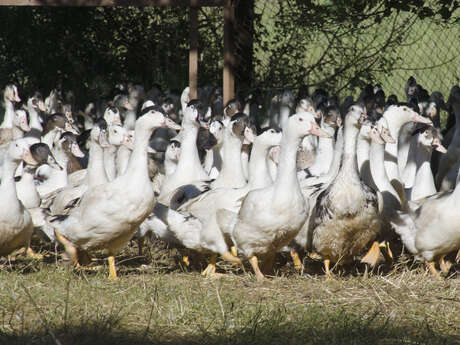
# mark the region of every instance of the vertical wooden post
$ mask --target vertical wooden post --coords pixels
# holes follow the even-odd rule
[[[191,1],[191,5],[189,8],[189,33],[190,37],[189,64],[189,82],[190,92],[189,96],[191,100],[197,98],[198,72],[198,7],[194,6],[195,1]]]
[[[235,13],[234,8],[232,5],[232,0],[229,0],[224,8],[224,51],[223,80],[223,97],[224,105],[230,100],[235,97],[234,72],[235,63],[234,50],[234,41],[233,43],[234,35]]]

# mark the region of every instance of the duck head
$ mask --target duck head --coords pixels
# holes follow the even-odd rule
[[[18,164],[22,161],[35,167],[38,163],[31,154],[30,149],[29,143],[24,138],[20,138],[11,142],[8,148],[7,154],[9,159]]]
[[[18,95],[18,91],[16,86],[12,84],[10,84],[6,86],[4,92],[4,100],[17,103],[21,101],[20,97]]]
[[[107,122],[107,125],[122,125],[120,116],[120,112],[118,108],[114,106],[110,106],[106,108],[106,109],[103,116],[105,121]]]
[[[175,140],[171,140],[166,149],[165,154],[165,160],[167,159],[173,162],[177,163],[180,157],[181,147],[181,145],[179,141]]]
[[[319,127],[315,119],[315,115],[310,112],[300,112],[302,113],[297,113],[289,117],[287,129],[290,133],[294,133],[297,138],[302,138],[308,135],[313,135],[321,137],[330,138],[331,136]]]
[[[30,152],[32,156],[37,163],[38,165],[47,164],[53,168],[57,169],[62,171],[63,169],[57,162],[51,152],[50,149],[47,144],[43,143],[36,143],[30,146]]]

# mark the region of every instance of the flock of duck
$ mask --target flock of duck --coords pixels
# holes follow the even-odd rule
[[[180,95],[164,94],[156,86],[147,92],[139,85],[119,84],[108,99],[89,104],[78,112],[73,94],[53,90],[45,100],[38,91],[22,103],[16,85],[7,85],[4,90],[4,117],[0,129],[0,161],[2,165],[0,193],[0,257],[21,251],[30,256],[39,257],[30,246],[32,236],[61,245],[65,250],[61,258],[77,266],[90,264],[92,250],[107,250],[110,278],[117,279],[115,257],[131,239],[137,239],[141,253],[145,237],[152,236],[174,247],[184,248],[211,256],[203,276],[216,276],[216,257],[237,264],[248,259],[258,280],[273,272],[275,254],[281,251],[289,252],[297,269],[303,270],[302,253],[323,262],[327,278],[332,276],[331,265],[343,265],[358,260],[373,268],[383,257],[391,265],[395,246],[402,243],[416,260],[424,261],[433,276],[441,277],[436,265],[447,275],[451,264],[443,258],[460,249],[460,214],[455,211],[460,202],[460,188],[456,188],[460,162],[460,107],[460,87],[454,85],[446,102],[440,92],[429,93],[411,77],[405,85],[406,103],[400,103],[395,95],[386,96],[380,85],[365,86],[357,100],[347,97],[341,102],[321,88],[309,95],[306,88],[300,88],[297,98],[290,90],[264,96],[256,92],[241,101],[231,100],[224,107],[220,88],[202,88],[197,99],[189,99],[189,87]],[[447,127],[440,132],[440,111],[448,112]]]

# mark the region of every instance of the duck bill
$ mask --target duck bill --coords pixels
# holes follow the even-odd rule
[[[246,143],[246,144],[253,143],[255,138],[254,133],[252,129],[248,127],[246,127],[244,131],[244,136]]]
[[[171,129],[176,130],[181,130],[182,128],[181,126],[176,123],[172,120],[166,117],[165,116],[164,125],[165,126]]]
[[[436,151],[443,153],[447,153],[447,149],[441,144],[440,140],[436,138],[435,140],[434,138],[432,145]]]
[[[35,160],[31,153],[29,149],[25,149],[22,156],[22,160],[26,163],[33,166],[39,165],[38,164],[37,160]]]
[[[47,164],[53,168],[61,171],[63,170],[63,166],[62,168],[56,161],[54,157],[50,154],[49,153],[47,160]]]
[[[22,131],[27,132],[31,131],[30,130],[30,127],[27,122],[28,121],[24,119],[20,121],[19,125]]]
[[[157,153],[157,151],[151,147],[149,145],[147,148],[147,153],[149,153],[153,154]]]
[[[44,113],[46,110],[46,108],[44,103],[41,99],[38,103],[38,106],[39,110],[43,111]]]
[[[281,146],[275,146],[270,149],[269,154],[273,161],[277,164],[279,163],[280,147]]]
[[[117,125],[122,126],[121,120],[119,114],[116,114],[113,120],[113,125]]]
[[[133,111],[134,109],[134,107],[128,102],[126,102],[123,107],[127,110]]]
[[[389,134],[388,130],[386,130],[381,132],[381,138],[387,143],[391,144],[395,144],[396,142],[396,140]]]
[[[133,143],[131,139],[127,134],[123,139],[121,143],[121,145],[125,146],[127,148],[132,151],[134,148],[134,147]]]
[[[78,130],[72,125],[68,122],[66,122],[64,127],[65,131],[71,132],[72,133],[78,135],[80,134]]]
[[[84,157],[84,154],[79,147],[77,143],[73,142],[71,146],[71,151],[74,156],[77,157],[81,158]]]
[[[370,136],[371,140],[380,145],[384,145],[385,143],[385,141],[380,134],[376,131],[371,130],[369,133],[369,138]]]
[[[310,135],[314,135],[319,137],[328,138],[332,138],[332,136],[322,129],[316,123],[312,122],[311,125],[312,126],[309,132]]]
[[[101,130],[99,136],[99,143],[102,148],[107,148],[111,146],[108,140],[107,136],[107,132],[105,130]]]
[[[427,124],[432,125],[432,121],[428,118],[422,116],[418,114],[414,114],[412,117],[412,121],[419,123]]]

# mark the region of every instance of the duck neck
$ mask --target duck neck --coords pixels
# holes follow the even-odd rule
[[[370,145],[370,157],[369,155],[370,163],[370,167],[373,180],[376,185],[378,189],[382,194],[384,200],[384,204],[387,206],[391,205],[393,207],[400,208],[401,204],[401,200],[398,194],[390,182],[384,166],[384,161],[385,149],[384,144],[379,144],[372,141]]]
[[[2,199],[8,200],[8,207],[18,206],[19,202],[17,196],[16,187],[14,177],[15,172],[18,166],[18,163],[10,160],[8,158],[3,161],[1,184],[0,187],[0,194],[2,195]]]
[[[302,139],[298,137],[293,137],[289,135],[289,126],[286,126],[282,136],[277,175],[275,182],[276,194],[280,195],[285,194],[290,194],[293,188],[300,189],[297,177],[297,173],[296,160],[298,148]]]
[[[314,175],[319,175],[324,174],[328,172],[331,166],[333,158],[334,152],[334,128],[330,126],[323,124],[322,129],[326,132],[331,136],[330,138],[322,137],[319,138],[316,153],[316,157],[315,162],[309,170]]]
[[[246,184],[246,180],[244,175],[241,156],[242,142],[239,138],[233,136],[230,132],[230,130],[225,130],[224,135],[223,152],[223,156],[222,169],[220,173],[218,178],[229,182],[228,188],[237,188],[242,187]]]
[[[126,147],[122,145],[123,146],[120,146],[117,152],[117,176],[124,174],[128,165],[129,160],[131,153],[131,151]]]
[[[411,195],[411,199],[415,200],[431,195],[435,194],[437,191],[435,185],[430,163],[431,163],[432,147],[422,147],[424,146],[418,148],[416,160],[417,172],[416,172],[414,184],[412,188]]]
[[[174,161],[166,157],[164,161],[165,175],[172,175],[175,171],[177,167],[177,161]]]
[[[365,164],[369,162],[370,152],[370,142],[369,138],[364,135],[362,131],[364,127],[362,127],[360,131],[360,133],[357,140],[357,157],[358,169],[361,175],[362,175]]]
[[[42,132],[43,130],[43,128],[41,124],[39,119],[39,115],[35,108],[33,106],[29,106],[28,108],[29,116],[29,125],[31,129],[34,129],[40,131],[38,132]]]
[[[267,187],[269,185],[273,182],[272,178],[270,174],[268,163],[268,157],[269,147],[258,145],[254,143],[251,153],[251,157],[249,163],[249,178],[248,185],[251,190],[256,189]]]
[[[103,160],[108,180],[111,181],[115,179],[116,177],[116,169],[115,154],[116,156],[117,147],[116,147],[112,145],[111,146],[104,149],[103,152]]]
[[[407,163],[411,144],[412,123],[406,123],[402,128],[399,135],[398,144],[398,157],[397,155],[398,167],[400,176],[402,176],[405,167]]]
[[[345,124],[344,133],[344,143],[342,159],[341,163],[341,167],[339,173],[343,173],[347,175],[347,179],[351,179],[356,181],[360,180],[358,172],[356,153],[357,137],[359,133],[359,129],[353,124]]]
[[[135,134],[134,149],[131,155],[126,171],[123,176],[129,176],[129,179],[137,183],[138,181],[149,180],[148,165],[148,157],[147,148],[149,144],[149,140],[152,133],[152,129],[147,129],[142,127],[142,123],[138,122],[136,125]]]
[[[14,111],[14,106],[13,102],[7,99],[5,99],[5,114],[4,119],[0,127],[1,128],[11,128],[13,127]]]
[[[90,187],[94,186],[108,182],[108,180],[104,166],[103,151],[102,147],[98,143],[91,141],[90,143],[88,164],[87,171],[87,185]]]
[[[281,128],[284,128],[286,125],[288,120],[291,113],[291,110],[289,106],[285,105],[281,105],[280,108],[280,119],[279,123]]]
[[[206,179],[207,175],[201,165],[197,147],[196,143],[198,134],[199,128],[193,125],[189,125],[185,124],[182,137],[181,148],[181,152],[179,160],[177,167],[177,172],[181,172],[185,174],[190,175],[189,181],[193,181]]]

